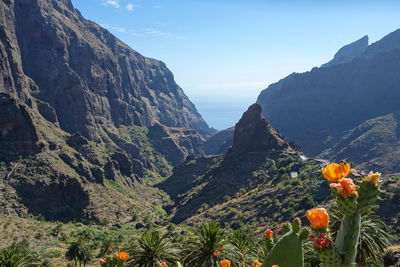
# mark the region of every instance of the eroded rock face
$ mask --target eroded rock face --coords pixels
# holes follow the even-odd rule
[[[72,6],[70,0],[58,0],[52,1],[10,0],[10,10],[16,22],[9,27],[10,37],[18,41],[16,45],[19,49],[22,66],[25,74],[31,78],[37,86],[37,91],[33,94],[43,103],[48,103],[49,107],[41,105],[46,117],[53,121],[57,118],[62,129],[72,133],[78,132],[90,140],[99,140],[98,129],[102,126],[116,126],[127,125],[150,126],[155,119],[166,126],[191,128],[206,136],[211,131],[194,106],[175,82],[173,75],[162,62],[142,56],[95,23],[86,20]],[[55,110],[56,117],[49,113],[50,107]]]
[[[66,220],[82,216],[83,211],[89,204],[89,193],[84,189],[79,181],[73,178],[62,175],[59,177],[52,177],[53,182],[49,183],[41,181],[37,181],[33,183],[22,183],[17,189],[21,197],[23,202],[30,212],[36,215],[41,215],[48,219],[55,220]]]
[[[282,150],[287,149],[290,147],[288,142],[280,135],[278,131],[271,127],[264,117],[261,114],[261,106],[253,103],[243,115],[239,122],[236,124],[234,133],[233,144],[230,151],[237,153],[250,152],[265,151]]]
[[[37,143],[39,139],[31,117],[25,106],[9,95],[0,92],[0,159],[10,160],[20,155],[27,155],[39,152],[41,148]]]
[[[201,136],[195,131],[188,129],[166,127],[158,123],[150,128],[150,135],[154,143],[162,153],[166,155],[167,159],[173,163],[173,165],[177,165],[185,161],[186,157],[190,155],[197,157],[203,156],[204,152],[202,146],[203,140]]]

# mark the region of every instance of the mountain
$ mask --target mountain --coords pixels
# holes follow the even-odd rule
[[[352,158],[353,154],[345,153],[337,144],[347,135],[347,143],[358,143],[359,139],[350,140],[349,138],[357,137],[353,132],[358,132],[362,129],[367,130],[364,123],[370,120],[381,120],[380,117],[399,111],[400,91],[400,30],[396,30],[379,41],[364,48],[367,41],[366,37],[339,50],[335,58],[341,57],[342,61],[337,59],[320,68],[313,68],[310,72],[300,73],[294,73],[263,90],[256,101],[263,107],[263,113],[268,119],[272,126],[276,128],[290,140],[296,142],[307,155],[316,156],[326,151],[323,156],[338,160],[345,158],[359,164],[373,162],[376,154],[368,154],[361,157]],[[358,147],[358,151],[373,151],[375,135],[368,134],[364,138],[371,137],[369,141],[364,140],[361,144],[365,147]],[[400,147],[396,143],[386,143],[395,150],[400,151]],[[377,135],[385,135],[384,128]],[[393,171],[386,168],[380,168],[380,170]]]
[[[156,206],[168,200],[168,196],[148,185],[171,174],[173,166],[182,163],[187,156],[203,156],[202,142],[214,133],[208,126],[181,88],[177,85],[171,72],[163,62],[142,56],[95,23],[85,19],[69,0],[1,0],[0,5],[0,125],[0,183],[3,193],[0,198],[0,211],[8,213],[43,215],[46,219],[100,221],[106,219],[112,221],[127,221],[145,217]]]
[[[157,185],[171,197],[173,204],[165,207],[172,215],[172,221],[178,223],[185,221],[189,223],[197,222],[207,216],[211,209],[223,209],[217,214],[213,214],[213,218],[224,221],[226,219],[223,212],[232,205],[228,203],[254,200],[259,205],[268,198],[273,199],[273,194],[269,195],[270,190],[266,188],[266,184],[272,184],[282,180],[290,180],[289,174],[291,170],[298,170],[306,165],[301,163],[300,154],[290,146],[286,139],[273,129],[261,114],[261,108],[257,103],[248,108],[234,128],[233,145],[226,154],[205,157],[194,159],[189,159],[181,165],[176,167],[172,176]],[[248,193],[255,191],[265,194],[262,198]],[[293,191],[302,192],[299,188]],[[199,219],[195,216],[202,214]],[[261,212],[256,216],[262,216]]]
[[[321,67],[327,67],[340,64],[348,63],[352,61],[355,58],[361,55],[367,48],[369,44],[369,40],[368,36],[365,36],[360,39],[354,42],[343,47],[337,52],[332,60],[327,63],[322,65]]]
[[[230,127],[230,128],[220,131],[214,135],[204,142],[203,147],[204,145],[204,151],[206,155],[209,155],[224,154],[228,151],[233,142],[233,137],[235,128],[234,127]]]
[[[349,131],[335,144],[326,150],[320,156],[326,158],[332,157],[337,158],[347,158],[359,164],[361,168],[367,169],[367,168],[380,170],[386,173],[400,173],[400,167],[399,163],[400,153],[400,113],[396,112],[368,120],[357,126]]]

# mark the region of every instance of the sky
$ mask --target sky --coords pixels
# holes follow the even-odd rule
[[[197,108],[209,125],[219,130],[234,126],[248,106],[255,102],[260,92],[270,84],[276,82],[294,72],[304,72],[331,60],[339,48],[366,35],[370,36],[370,43],[378,40],[400,27],[400,0],[276,0],[272,1],[268,0],[72,0],[73,5],[87,18],[103,26],[142,55],[163,61],[174,74],[175,79]]]

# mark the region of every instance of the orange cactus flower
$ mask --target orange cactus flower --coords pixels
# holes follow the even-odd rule
[[[106,260],[102,259],[100,259],[100,265],[102,265],[106,263]]]
[[[307,217],[311,224],[312,228],[317,229],[323,229],[328,227],[329,221],[329,215],[325,209],[323,208],[316,208],[307,211]]]
[[[230,267],[231,263],[231,261],[229,260],[225,259],[221,261],[221,266],[224,267]]]
[[[125,252],[120,252],[118,255],[119,259],[123,261],[127,260],[129,258],[129,254]]]
[[[166,263],[164,262],[162,262],[159,267],[167,267]]]
[[[366,177],[364,177],[364,180],[372,184],[376,187],[378,186],[380,181],[379,178],[381,177],[381,173],[377,172],[375,173],[371,172],[370,171]]]
[[[221,252],[219,251],[214,251],[213,254],[214,257],[217,257],[221,255]]]
[[[338,183],[334,183],[330,184],[330,187],[335,188],[336,188],[339,194],[346,200],[350,197],[353,196],[358,196],[358,192],[356,190],[356,186],[351,178],[343,178],[338,181]]]
[[[322,172],[324,176],[328,181],[329,183],[333,183],[336,182],[341,179],[346,177],[351,173],[352,169],[350,168],[350,164],[346,163],[345,161],[341,161],[340,164],[335,164],[337,163],[330,164],[323,168],[322,167]]]
[[[272,239],[273,235],[273,231],[271,229],[267,229],[265,233],[265,237],[268,239]]]
[[[261,267],[261,263],[257,260],[254,260],[251,266],[252,267]]]
[[[272,267],[280,267],[277,265],[272,265]]]

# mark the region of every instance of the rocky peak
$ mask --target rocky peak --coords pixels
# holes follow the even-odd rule
[[[339,50],[335,55],[333,59],[327,63],[322,65],[323,68],[328,67],[339,64],[348,63],[352,61],[355,58],[361,55],[368,47],[369,41],[369,37],[366,35],[360,39],[345,46],[340,49]]]
[[[285,150],[291,147],[284,137],[280,135],[278,131],[270,126],[270,125],[261,114],[262,109],[259,104],[253,104],[248,109],[236,125],[235,128],[233,143],[231,150],[233,152],[239,153],[248,152],[269,151],[278,150]]]

